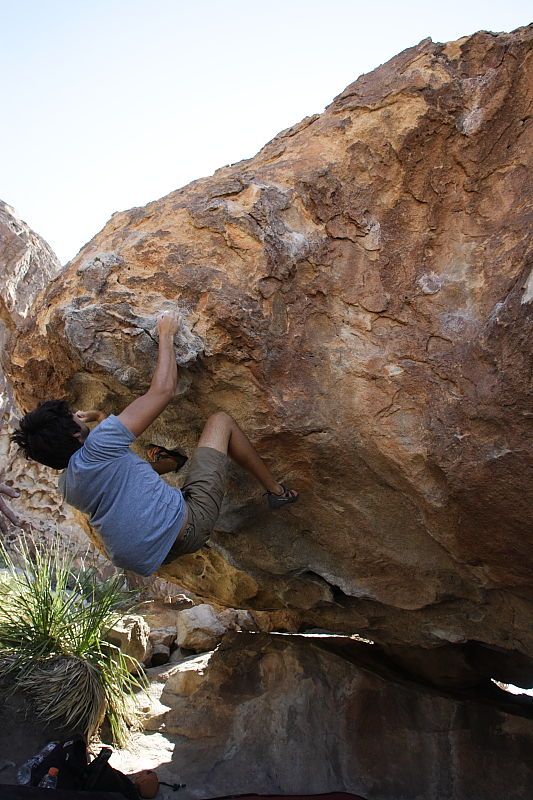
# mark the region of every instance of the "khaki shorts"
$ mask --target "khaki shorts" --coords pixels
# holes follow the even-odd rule
[[[218,450],[208,447],[197,447],[190,460],[184,484],[181,491],[186,501],[188,512],[188,523],[175,542],[165,559],[163,563],[167,563],[184,554],[195,552],[205,545],[212,532],[219,514],[225,491],[228,467],[228,457]]]

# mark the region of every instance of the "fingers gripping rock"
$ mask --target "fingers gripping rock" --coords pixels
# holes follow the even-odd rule
[[[79,300],[64,308],[65,335],[88,372],[105,370],[125,385],[140,388],[150,380],[157,354],[158,342],[156,321],[161,311],[172,310],[177,313],[180,322],[178,330],[174,336],[174,346],[178,365],[185,368],[192,363],[204,352],[205,346],[203,340],[193,332],[186,311],[181,310],[177,305],[169,302],[161,304],[153,313],[145,314],[134,309],[127,303],[81,305]]]

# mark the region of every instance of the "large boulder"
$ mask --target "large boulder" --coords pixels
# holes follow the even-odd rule
[[[208,604],[202,604],[180,612],[177,622],[177,643],[179,647],[199,652],[211,650],[216,647],[226,632],[226,628],[219,619],[213,608]]]
[[[394,675],[386,677],[301,638],[260,634],[228,634],[217,651],[171,668],[152,689],[154,696],[147,709],[147,727],[150,732],[136,742],[132,752],[150,751],[152,736],[163,736],[162,752],[173,750],[171,758],[159,759],[158,773],[164,781],[187,783],[184,799],[246,794],[307,795],[329,792],[352,792],[372,800],[442,800],[447,797],[456,800],[523,800],[533,794],[533,769],[528,754],[533,743],[533,707],[529,717],[512,715],[469,697],[461,699],[419,687]],[[115,762],[119,767],[127,763],[127,752]]]
[[[260,610],[293,609],[302,624],[359,632],[386,645],[428,647],[474,641],[498,653],[502,664],[522,653],[533,665],[533,566],[526,343],[530,327],[533,291],[528,262],[530,195],[528,106],[531,88],[527,69],[532,27],[505,34],[480,33],[444,45],[425,40],[347,87],[321,115],[312,117],[279,134],[252,159],[224,168],[142,208],[115,214],[50,287],[31,320],[10,337],[9,374],[17,401],[27,409],[47,395],[67,395],[77,405],[117,411],[147,387],[155,361],[154,319],[161,307],[177,306],[183,319],[175,354],[182,367],[178,395],[146,436],[162,443],[179,442],[192,451],[206,417],[220,407],[234,415],[278,475],[301,491],[300,502],[277,514],[268,513],[257,485],[240,470],[233,470],[226,502],[210,548],[165,566],[164,576],[221,605]]]

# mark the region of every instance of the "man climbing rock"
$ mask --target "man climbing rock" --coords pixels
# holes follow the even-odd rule
[[[125,408],[118,416],[110,415],[90,431],[86,423],[101,419],[100,412],[73,412],[65,401],[56,400],[46,401],[22,419],[12,438],[25,452],[27,457],[54,468],[64,470],[58,482],[65,500],[71,505],[89,515],[90,522],[99,533],[109,556],[116,565],[146,576],[155,572],[162,564],[199,549],[206,543],[216,523],[225,490],[228,456],[252,474],[265,488],[269,507],[273,509],[295,502],[298,494],[277,481],[231,416],[219,411],[208,418],[190,462],[182,491],[168,485],[159,475],[176,469],[184,459],[179,452],[151,446],[149,453],[153,460],[152,465],[132,452],[130,446],[162,412],[174,396],[177,383],[177,369],[172,340],[179,326],[176,313],[164,312],[158,318],[159,349],[156,368],[148,391]]]

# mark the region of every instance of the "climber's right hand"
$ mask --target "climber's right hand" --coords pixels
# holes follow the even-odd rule
[[[140,436],[154,421],[170,402],[174,396],[177,384],[177,368],[173,337],[179,328],[179,320],[175,311],[165,311],[158,316],[157,323],[157,328],[159,339],[157,363],[150,386],[147,392],[133,401],[118,417],[119,421],[136,437]]]
[[[160,313],[157,319],[157,328],[159,335],[166,334],[175,335],[179,328],[179,320],[175,311],[165,311]]]

